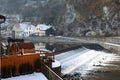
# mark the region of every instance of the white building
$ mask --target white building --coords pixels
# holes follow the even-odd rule
[[[46,30],[52,27],[50,25],[42,24],[38,24],[35,29],[35,33],[39,35],[40,36],[45,36],[46,34]]]
[[[23,36],[22,37],[23,33],[24,30],[21,28],[20,23],[16,23],[13,27],[12,31],[14,31],[14,35],[16,36],[13,37],[18,38],[22,38]]]
[[[29,35],[34,33],[35,29],[35,26],[34,25],[30,25],[32,24],[28,22],[26,23],[24,23],[20,24],[22,29],[23,29],[23,35],[24,37],[28,37]]]

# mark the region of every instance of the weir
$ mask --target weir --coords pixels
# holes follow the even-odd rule
[[[80,48],[72,50],[65,52],[62,53],[55,56],[56,60],[58,60],[61,64],[62,72],[63,76],[65,74],[72,74],[76,72],[76,71],[81,73],[84,74],[85,74],[87,70],[91,70],[96,64],[97,67],[97,65],[99,66],[100,64],[104,65],[100,62],[107,61],[108,61],[108,57],[113,56],[114,54],[102,51],[99,51],[92,49],[85,48],[84,46],[81,48]]]

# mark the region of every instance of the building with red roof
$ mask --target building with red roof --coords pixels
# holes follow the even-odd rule
[[[24,42],[21,42],[17,43],[13,43],[8,50],[9,54],[12,55],[16,54],[20,54],[23,55],[21,54],[31,53],[35,53],[35,47],[33,43],[32,42],[22,43]]]

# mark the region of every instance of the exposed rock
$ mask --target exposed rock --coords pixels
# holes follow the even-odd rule
[[[8,1],[2,0],[0,7],[2,11],[6,11],[0,13],[4,13],[8,12],[12,14],[16,13],[22,15],[23,19],[21,20],[26,21],[30,21],[34,23],[34,24],[41,23],[52,24],[50,25],[56,26],[56,33],[57,35],[72,36],[76,35],[77,36],[95,36],[95,35],[99,36],[103,36],[110,35],[108,36],[117,35],[118,31],[117,32],[118,27],[120,20],[119,22],[120,14],[119,16],[120,10],[119,4],[116,3],[116,0],[39,0],[34,1],[30,0],[25,1],[25,0],[18,1],[16,0],[16,2],[17,4],[21,2],[21,4],[19,4],[19,7],[15,5],[11,5],[7,3]],[[32,2],[37,3],[31,6],[27,7],[26,8],[25,4],[33,4]],[[10,3],[15,4],[13,3],[14,1],[14,0],[10,0],[13,1],[13,2]],[[33,6],[36,5],[36,7]],[[17,12],[21,11],[20,12],[20,13]],[[93,31],[95,32],[90,32]],[[6,6],[7,4],[7,8]],[[9,5],[9,9],[8,7]],[[18,11],[15,11],[16,10]],[[13,12],[10,12],[11,11]]]
[[[88,31],[85,35],[86,36],[96,36],[96,32],[92,31]]]

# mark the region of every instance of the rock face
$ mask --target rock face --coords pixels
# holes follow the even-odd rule
[[[50,24],[56,27],[56,35],[73,36],[108,36],[117,35],[120,29],[118,29],[120,14],[119,16],[120,10],[120,4],[119,0],[34,0],[36,1],[30,0],[21,0],[22,2],[22,4],[16,9],[22,11],[19,13],[18,12],[13,10],[15,5],[10,5],[13,7],[11,8],[9,6],[9,11],[12,9],[11,15],[13,12],[18,14],[22,15],[23,19],[23,21],[31,21],[35,23],[43,23]],[[6,10],[2,8],[6,8],[5,6],[1,6],[3,11],[5,10],[7,13],[7,8]],[[20,3],[20,1],[16,1],[18,3]],[[10,1],[14,1],[15,0],[12,0]],[[5,1],[3,0],[2,0],[3,2]],[[16,5],[15,8],[17,7]],[[8,6],[7,7],[8,9]]]
[[[69,11],[69,14],[67,15],[63,15],[65,16],[65,20],[64,24],[66,27],[68,31],[65,31],[66,36],[67,35],[74,36],[72,35],[81,36],[108,36],[117,35],[118,26],[119,22],[118,20],[119,16],[118,15],[119,11],[115,11],[118,9],[118,6],[117,6],[115,1],[111,0],[105,0],[107,1],[101,0],[103,1],[99,0],[83,0],[85,1],[81,0],[69,0],[67,4],[66,10],[65,14],[66,13]],[[120,7],[119,8],[120,10]]]

